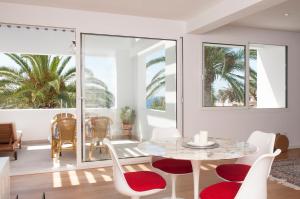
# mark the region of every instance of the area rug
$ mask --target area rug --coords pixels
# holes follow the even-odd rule
[[[300,190],[300,156],[299,158],[295,158],[283,160],[275,160],[273,163],[271,171],[271,175],[270,179],[273,180],[274,180],[286,186],[293,188],[297,190]]]

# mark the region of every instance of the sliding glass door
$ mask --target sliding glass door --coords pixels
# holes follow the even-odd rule
[[[106,148],[102,143],[103,138],[107,137],[112,140],[118,154],[119,158],[128,158],[146,156],[136,148],[137,144],[143,140],[150,140],[152,129],[156,127],[176,127],[176,41],[155,39],[114,36],[103,35],[81,34],[82,46],[82,72],[81,76],[82,96],[82,124],[83,130],[82,139],[82,149],[83,161],[89,161],[104,160],[111,159]]]

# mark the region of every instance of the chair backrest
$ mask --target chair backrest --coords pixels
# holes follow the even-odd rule
[[[61,141],[74,141],[76,134],[76,119],[74,118],[63,118],[57,121],[57,126],[59,134],[59,137]]]
[[[246,199],[250,198],[261,199],[267,199],[267,180],[270,173],[271,168],[273,161],[276,156],[280,154],[281,150],[277,149],[274,153],[265,154],[260,156],[253,164],[250,169],[237,194],[235,198],[236,199]]]
[[[53,118],[53,120],[57,120],[65,118],[75,118],[75,115],[74,115],[70,113],[60,113],[56,114]]]
[[[92,132],[92,137],[95,138],[105,138],[107,135],[110,129],[110,124],[111,126],[112,121],[109,117],[105,117],[101,116],[103,117],[92,117],[90,118],[91,122]]]
[[[116,189],[121,193],[128,195],[133,191],[128,185],[124,175],[124,171],[120,163],[119,163],[117,154],[114,148],[109,139],[105,138],[104,138],[103,142],[109,149],[113,165],[112,164],[113,170],[113,178]]]
[[[16,131],[14,123],[2,123],[4,124],[0,124],[0,143],[2,144],[6,144],[13,143],[17,138]]]
[[[174,127],[170,127],[168,128],[154,128],[152,132],[152,133],[151,141],[161,141],[168,140],[174,138],[172,139],[180,138],[182,137],[181,133]]]
[[[254,145],[258,147],[258,151],[255,153],[251,155],[243,157],[237,160],[237,163],[240,163],[252,165],[256,160],[259,157],[264,154],[268,154],[273,153],[276,135],[272,133],[267,133],[260,131],[254,131],[249,137],[247,141],[249,143]]]

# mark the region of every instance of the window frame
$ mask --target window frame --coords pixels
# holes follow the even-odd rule
[[[258,110],[265,111],[287,111],[289,107],[288,106],[288,45],[286,44],[274,44],[258,42],[251,42],[235,44],[223,42],[202,42],[202,54],[201,79],[200,77],[201,85],[201,103],[200,108],[203,110],[247,110],[254,111]],[[245,105],[243,106],[204,106],[204,86],[205,64],[205,52],[204,47],[205,49],[205,44],[221,45],[236,46],[244,46],[245,48],[245,101]],[[249,105],[249,84],[250,62],[249,56],[250,50],[250,45],[253,44],[270,45],[286,47],[285,48],[285,102],[285,106],[283,107],[269,108],[258,108],[250,106]]]

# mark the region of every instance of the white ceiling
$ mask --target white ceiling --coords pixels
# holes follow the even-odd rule
[[[278,30],[295,31],[300,32],[300,0],[289,0],[289,1],[255,14],[239,20],[235,22],[231,23],[233,25],[252,27],[270,29]],[[288,13],[288,16],[284,16],[285,13]]]
[[[120,14],[137,16],[159,18],[169,19],[176,20],[187,20],[210,8],[214,6],[223,0],[0,0],[0,2],[15,3],[34,5],[54,7],[83,10],[92,11]]]

